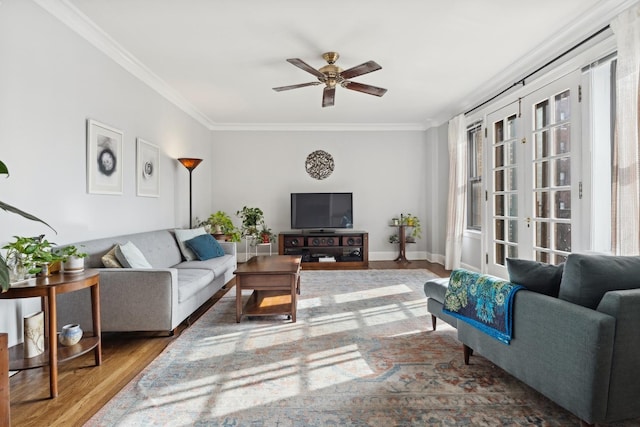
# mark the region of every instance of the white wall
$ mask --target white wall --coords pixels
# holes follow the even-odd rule
[[[27,211],[45,220],[57,230],[57,235],[43,225],[0,211],[0,246],[10,240],[13,235],[34,235],[45,233],[50,240],[60,244],[111,235],[188,225],[188,171],[173,159],[183,156],[206,159],[194,172],[194,215],[207,216],[211,208],[210,186],[213,167],[211,160],[211,132],[168,102],[35,4],[21,0],[4,0],[0,5],[0,159],[6,163],[11,173],[9,179],[0,179],[0,200]],[[124,194],[117,196],[86,194],[86,118],[93,118],[124,131],[123,152]],[[160,198],[137,197],[135,185],[135,145],[136,136],[160,146]],[[0,331],[10,332],[10,346],[21,340],[21,316],[40,307],[35,301],[18,302],[0,301]]]
[[[388,132],[346,131],[305,132],[301,131],[241,132],[213,132],[214,168],[212,174],[212,205],[214,210],[222,210],[232,214],[235,223],[240,224],[234,213],[244,206],[260,207],[264,211],[267,224],[276,232],[290,230],[290,192],[354,192],[354,228],[367,231],[369,235],[370,260],[390,260],[397,256],[397,245],[388,243],[387,239],[395,230],[389,226],[391,218],[403,212],[418,215],[423,225],[423,238],[407,248],[409,259],[425,259],[429,234],[426,225],[431,220],[428,211],[432,202],[427,196],[432,171],[426,164],[430,162],[430,144],[424,131]],[[305,159],[314,150],[325,150],[334,157],[335,171],[325,180],[312,179],[305,171]]]

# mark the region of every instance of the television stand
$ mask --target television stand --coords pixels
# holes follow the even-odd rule
[[[280,233],[278,240],[278,254],[283,255],[300,255],[302,259],[302,268],[307,270],[322,269],[368,269],[368,233],[363,231],[347,230],[321,230],[289,231]]]

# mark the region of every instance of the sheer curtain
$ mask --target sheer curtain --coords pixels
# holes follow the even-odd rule
[[[617,255],[640,255],[640,147],[639,134],[640,118],[638,114],[638,105],[640,101],[639,83],[640,75],[640,6],[636,5],[618,16],[610,24],[615,34],[617,43],[616,114],[612,187],[612,250]]]
[[[462,239],[464,228],[466,199],[467,161],[466,122],[463,113],[449,120],[448,131],[449,165],[449,184],[447,218],[445,257],[445,268],[449,270],[455,269],[460,267],[462,247]]]

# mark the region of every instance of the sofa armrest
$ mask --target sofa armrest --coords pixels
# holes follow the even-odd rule
[[[225,242],[221,241],[219,242],[218,242],[223,249],[226,254],[236,256],[237,254],[237,246],[235,242]]]
[[[100,269],[101,309],[105,331],[122,331],[131,330],[132,325],[136,325],[138,330],[172,330],[172,319],[177,316],[178,288],[178,274],[175,268],[147,269],[123,268],[125,269]]]
[[[609,390],[609,400],[607,410],[607,420],[617,420],[640,417],[640,406],[638,402],[640,398],[640,365],[637,360],[640,353],[640,289],[627,290],[611,291],[606,293],[599,304],[597,311],[613,316],[616,320],[615,331],[615,340],[613,350],[613,359],[611,363],[611,376]]]
[[[513,309],[513,338],[510,345],[506,345],[463,322],[458,322],[458,337],[463,343],[587,422],[599,422],[605,419],[616,321],[612,316],[556,298],[524,290],[516,292]]]

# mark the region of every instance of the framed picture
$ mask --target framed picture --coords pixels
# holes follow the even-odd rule
[[[123,132],[117,129],[88,118],[87,125],[87,189],[88,193],[99,194],[123,194],[123,169],[122,152]]]
[[[137,196],[152,197],[159,197],[159,148],[155,145],[148,142],[140,138],[137,138],[137,165],[136,169],[137,191]]]

